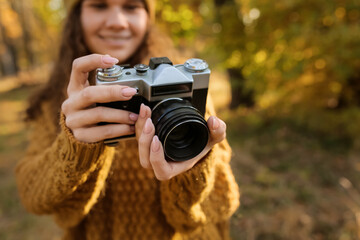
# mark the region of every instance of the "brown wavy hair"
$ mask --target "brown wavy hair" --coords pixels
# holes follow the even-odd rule
[[[63,29],[61,43],[58,55],[48,81],[43,87],[29,98],[29,106],[26,111],[26,120],[30,121],[35,120],[42,112],[41,107],[43,103],[49,101],[53,107],[51,109],[54,123],[57,123],[59,119],[61,106],[62,102],[67,98],[66,89],[69,82],[72,67],[72,63],[74,59],[90,54],[91,52],[86,45],[83,37],[80,19],[82,1],[80,1],[72,8],[67,17]],[[132,66],[138,63],[148,63],[150,57],[168,56],[174,63],[179,63],[181,59],[178,53],[175,49],[169,37],[159,31],[153,23],[151,23],[143,42],[137,50],[125,63],[129,64]],[[90,73],[89,78],[90,84],[94,84],[94,73]]]

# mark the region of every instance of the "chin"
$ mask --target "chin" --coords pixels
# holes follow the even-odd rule
[[[124,46],[120,48],[118,47],[104,47],[104,45],[101,49],[97,48],[98,49],[94,48],[93,50],[94,53],[103,54],[107,54],[119,60],[119,63],[117,64],[127,64],[126,60],[127,61],[130,57],[131,58],[133,53],[136,52],[136,49],[130,48],[128,46]]]
[[[95,50],[94,53],[102,54],[105,55],[107,54],[113,57],[118,59],[119,60],[119,64],[125,63],[127,63],[123,61],[125,61],[131,57],[131,55],[127,50],[126,52],[121,50],[108,49],[104,49],[100,50]]]
[[[131,57],[129,54],[118,54],[114,52],[113,52],[109,54],[112,55],[110,56],[117,58],[119,60],[119,64],[126,64],[126,62],[125,61]]]

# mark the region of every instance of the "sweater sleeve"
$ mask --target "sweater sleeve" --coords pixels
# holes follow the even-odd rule
[[[226,140],[216,144],[208,154],[191,169],[167,181],[161,182],[161,196],[162,208],[168,222],[173,226],[176,231],[183,232],[191,232],[204,225],[211,223],[219,223],[228,220],[238,207],[240,195],[238,187],[230,167],[231,150]],[[207,116],[214,115],[211,99],[208,99]]]
[[[114,151],[113,148],[105,147],[103,143],[82,143],[76,140],[70,131],[65,125],[65,117],[62,113],[60,121],[61,128],[60,132],[56,130],[56,126],[50,123],[45,111],[43,115],[34,124],[31,133],[27,152],[24,158],[18,163],[15,171],[19,194],[24,206],[27,210],[36,214],[53,214],[60,225],[66,227],[76,226],[90,210],[97,200],[103,187],[108,172],[110,167]]]

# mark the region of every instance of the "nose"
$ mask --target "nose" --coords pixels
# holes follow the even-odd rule
[[[119,29],[127,28],[129,25],[127,16],[125,12],[119,7],[113,7],[109,12],[106,23],[106,26],[110,28]]]

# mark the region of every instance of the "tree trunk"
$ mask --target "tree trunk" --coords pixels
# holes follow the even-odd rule
[[[5,30],[4,26],[0,24],[0,39],[3,45],[3,47],[2,45],[3,50],[0,56],[0,62],[2,73],[3,76],[10,75],[15,75],[18,71],[17,56],[17,52],[15,47],[5,34]],[[1,11],[0,13],[0,18],[1,16]]]
[[[254,105],[253,93],[249,90],[246,89],[245,84],[245,79],[242,73],[242,69],[236,68],[231,68],[227,70],[230,80],[232,97],[230,105],[230,109],[235,109],[239,106],[242,105],[248,107],[253,107]]]
[[[18,13],[18,14],[23,32],[22,40],[24,49],[25,57],[27,60],[28,65],[31,69],[35,64],[35,57],[31,47],[32,39],[30,26],[27,21],[28,20],[30,19],[29,12],[30,14],[31,10],[29,7],[29,1],[18,1],[17,0],[16,5],[14,1],[13,7]]]
[[[214,0],[216,14],[216,18],[223,28],[222,32],[218,36],[219,47],[229,56],[226,57],[229,57],[235,49],[241,49],[241,41],[226,41],[228,37],[235,37],[239,38],[243,33],[243,25],[237,14],[237,3],[233,0]],[[232,99],[230,104],[230,108],[233,109],[237,108],[240,105],[244,105],[251,108],[254,104],[253,93],[246,90],[245,85],[245,79],[242,73],[242,65],[235,68],[231,68],[227,69],[230,80]],[[225,12],[222,10],[227,10]]]

